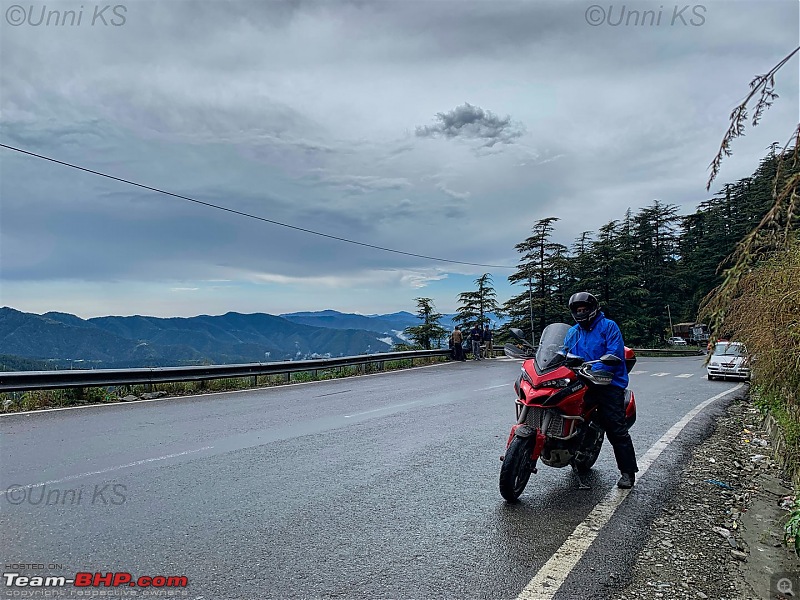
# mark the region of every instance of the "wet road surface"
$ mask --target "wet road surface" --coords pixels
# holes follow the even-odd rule
[[[520,370],[520,361],[493,359],[276,388],[0,417],[2,464],[0,468],[0,539],[4,563],[61,564],[40,574],[66,575],[79,571],[125,571],[136,575],[185,575],[189,582],[187,597],[208,599],[281,598],[516,598],[567,537],[613,487],[618,475],[607,441],[591,477],[592,491],[579,491],[569,469],[539,468],[517,505],[506,505],[496,489],[501,456],[514,415],[512,385]],[[669,494],[682,459],[706,433],[728,396],[707,407],[648,470],[555,596],[602,598],[629,568],[647,525]],[[706,381],[701,357],[683,358],[640,358],[630,378],[640,412],[631,433],[639,457],[693,407],[737,384]]]

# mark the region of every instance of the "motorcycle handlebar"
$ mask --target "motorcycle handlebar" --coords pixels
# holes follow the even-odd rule
[[[587,379],[597,385],[609,385],[613,379],[613,373],[608,371],[600,370],[595,371],[590,368],[590,365],[600,361],[591,361],[584,364],[576,370],[577,374]]]

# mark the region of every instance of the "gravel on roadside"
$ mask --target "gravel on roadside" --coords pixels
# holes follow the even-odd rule
[[[675,493],[652,523],[647,541],[638,556],[628,586],[610,596],[612,600],[667,599],[671,600],[696,599],[732,600],[800,598],[800,559],[783,544],[783,527],[794,492],[772,459],[770,445],[760,428],[761,416],[745,395],[732,401],[726,413],[718,419],[715,430],[710,437],[696,447]]]

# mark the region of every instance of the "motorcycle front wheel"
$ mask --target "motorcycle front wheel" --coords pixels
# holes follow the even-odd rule
[[[530,457],[534,440],[530,438],[515,437],[507,449],[500,472],[499,487],[502,497],[509,502],[516,502],[526,487],[531,474],[531,468]]]

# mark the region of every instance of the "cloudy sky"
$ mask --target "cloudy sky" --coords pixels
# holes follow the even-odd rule
[[[505,281],[519,258],[513,248],[540,218],[559,216],[555,239],[570,246],[577,235],[660,199],[690,213],[705,199],[709,165],[728,126],[728,115],[747,93],[751,78],[767,71],[799,43],[797,0],[707,2],[703,4],[473,1],[235,2],[3,2],[0,26],[0,143],[269,220],[381,247],[479,266],[395,254],[326,238],[197,204],[0,148],[0,305],[38,313],[55,310],[90,316],[142,314],[164,316],[333,309],[368,314],[415,309],[414,297],[431,296],[442,313],[456,310],[457,296],[485,271],[493,274],[500,302],[518,291]],[[723,184],[750,175],[772,141],[785,142],[798,121],[798,57],[777,75],[778,99],[757,127],[735,142],[712,193]]]

